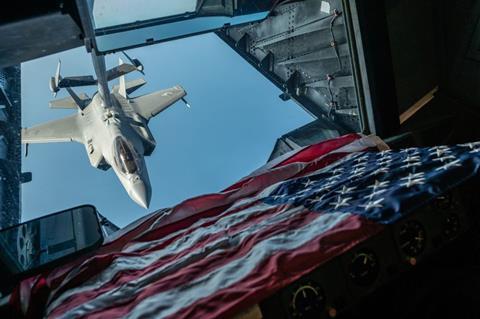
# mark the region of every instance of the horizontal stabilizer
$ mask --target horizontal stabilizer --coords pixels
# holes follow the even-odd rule
[[[146,82],[144,79],[137,79],[136,80],[128,81],[125,85],[127,95],[132,93],[147,83]],[[118,92],[119,88],[118,84],[113,87],[113,91],[116,92]]]
[[[124,63],[122,64],[112,68],[107,71],[107,80],[110,81],[124,75],[137,70],[137,68],[130,64]]]
[[[55,109],[75,109],[79,107],[79,106],[74,99],[71,96],[60,99],[49,101],[49,107]],[[78,93],[78,98],[83,102],[82,105],[86,103],[90,100],[88,96],[84,93],[80,93],[79,95]]]
[[[95,85],[97,84],[97,80],[95,80],[91,75],[89,76],[81,76],[67,77],[63,78],[59,81],[58,86],[60,88],[72,87],[85,86]]]
[[[22,143],[26,144],[29,143],[39,143],[62,142],[67,142],[74,141],[83,143],[82,133],[78,121],[78,115],[76,114],[71,116],[61,119],[38,125],[31,128],[23,128],[21,132]]]
[[[161,112],[182,98],[186,95],[186,91],[182,87],[177,85],[177,86],[164,90],[159,91],[145,95],[137,97],[132,99],[133,104],[137,113],[147,120],[148,120]]]

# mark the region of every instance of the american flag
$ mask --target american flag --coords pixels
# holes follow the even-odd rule
[[[393,152],[377,137],[351,134],[300,149],[264,166],[223,191],[187,200],[172,208],[155,212],[135,222],[108,239],[102,247],[92,255],[23,281],[11,295],[10,303],[26,317],[36,317],[41,313],[50,318],[227,318],[258,302],[310,272],[326,261],[341,254],[382,230],[385,224],[393,223],[417,208],[477,173],[480,165],[480,143],[424,148],[410,148]]]

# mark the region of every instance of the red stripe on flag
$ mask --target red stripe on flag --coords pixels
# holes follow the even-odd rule
[[[293,156],[277,165],[276,167],[283,166],[291,163],[298,162],[309,162],[314,160],[320,156],[322,156],[335,150],[352,142],[361,138],[361,136],[357,134],[349,134],[343,136],[332,139],[316,144],[309,146]]]
[[[273,167],[279,167],[296,162],[307,162],[311,161],[332,151],[348,144],[352,142],[361,138],[361,136],[357,134],[350,134],[324,141],[307,147],[294,154],[288,158]],[[223,191],[229,191],[240,188],[252,178],[255,178],[251,176],[251,178],[243,179],[227,188]]]

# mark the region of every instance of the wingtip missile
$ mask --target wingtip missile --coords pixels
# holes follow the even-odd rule
[[[182,97],[181,99],[185,104],[187,107],[187,108],[191,108],[191,106],[186,99]]]

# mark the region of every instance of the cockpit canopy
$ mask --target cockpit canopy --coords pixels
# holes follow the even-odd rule
[[[121,136],[117,136],[114,141],[114,157],[115,163],[122,173],[127,174],[132,174],[137,173],[139,169],[137,153],[134,150],[132,145],[123,138]]]

